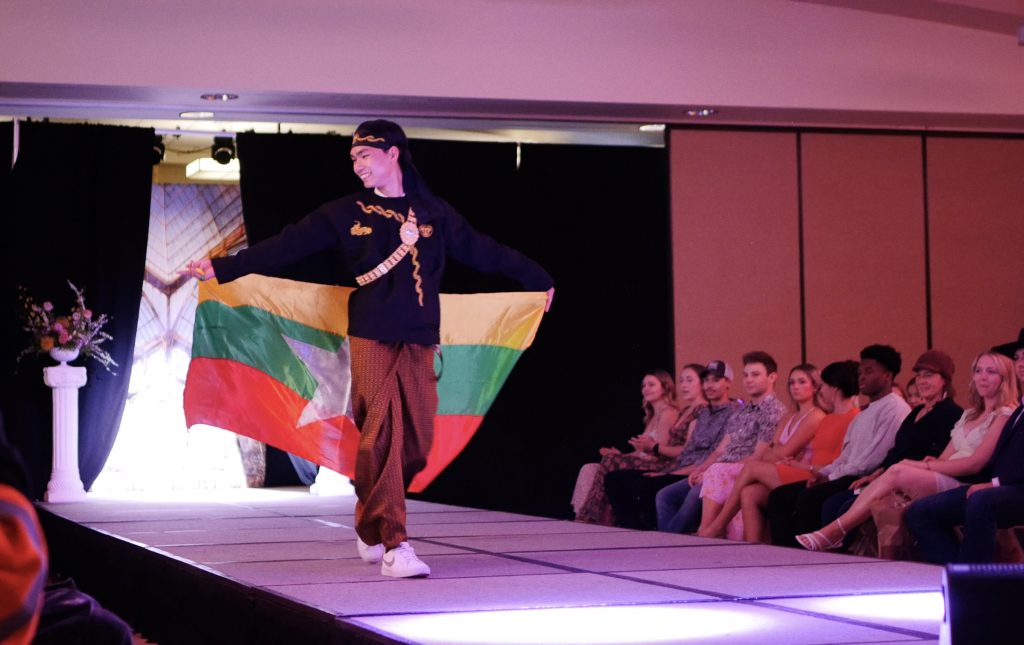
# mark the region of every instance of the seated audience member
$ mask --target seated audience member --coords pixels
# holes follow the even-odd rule
[[[103,607],[92,597],[76,589],[71,581],[47,585],[49,557],[45,537],[32,504],[27,497],[31,488],[26,468],[17,450],[6,442],[0,415],[0,642],[4,645],[66,645],[73,642],[94,645],[132,645],[132,633],[128,624]]]
[[[754,351],[743,355],[744,384],[749,397],[748,401],[732,414],[726,423],[724,436],[715,451],[686,478],[659,490],[655,499],[658,530],[677,533],[691,533],[697,530],[701,514],[700,491],[705,472],[716,465],[736,463],[754,455],[759,446],[768,447],[779,421],[786,411],[785,406],[774,396],[774,384],[777,378],[777,364],[770,355],[762,351]]]
[[[861,394],[868,398],[868,403],[850,423],[840,455],[830,464],[817,469],[807,481],[780,486],[770,493],[767,505],[767,512],[773,545],[797,546],[794,535],[810,532],[821,526],[823,504],[833,495],[845,490],[857,479],[876,470],[894,443],[896,430],[911,409],[903,399],[891,391],[892,381],[901,369],[901,355],[889,345],[871,345],[861,351],[858,372],[858,383]]]
[[[747,541],[765,541],[763,536],[765,524],[762,509],[766,504],[770,491],[784,484],[806,481],[815,470],[832,462],[839,454],[849,423],[859,412],[856,401],[859,390],[857,384],[857,363],[852,360],[829,364],[821,373],[820,398],[824,407],[831,411],[820,422],[801,460],[786,457],[777,462],[761,461],[750,461],[745,464],[729,496],[716,516],[707,526],[704,535],[714,537],[724,536],[733,517],[742,510],[743,528],[743,539]]]
[[[720,442],[728,418],[739,406],[738,402],[731,400],[729,396],[733,373],[732,368],[722,361],[711,361],[701,372],[702,392],[708,404],[700,408],[689,430],[686,441],[672,463],[659,472],[645,472],[634,470],[622,470],[609,473],[605,480],[605,490],[613,508],[617,525],[625,528],[649,529],[655,527],[655,495],[662,487],[686,477],[697,465],[701,464]]]
[[[969,407],[954,425],[948,445],[937,459],[929,455],[922,460],[904,459],[870,481],[845,513],[818,531],[797,536],[798,543],[810,550],[825,550],[841,547],[848,531],[871,518],[871,504],[894,491],[909,501],[961,486],[960,478],[975,474],[987,464],[992,455],[1000,433],[1018,398],[1018,391],[1011,361],[1003,355],[985,352],[979,355],[972,364],[972,377],[968,399]],[[919,382],[926,400],[931,388],[937,386],[938,375],[929,369],[919,371]]]
[[[921,396],[918,388],[916,384],[916,377],[912,377],[907,383],[906,392],[906,400],[912,409],[924,404],[924,400]]]
[[[963,486],[917,500],[908,508],[905,518],[907,526],[918,541],[918,547],[925,560],[938,564],[954,562],[975,563],[991,562],[996,558],[996,529],[1024,525],[1024,398],[1005,424],[990,460],[977,478],[981,482]],[[1024,384],[1024,328],[1017,341],[994,347],[994,351],[1014,359],[1018,384]],[[954,529],[963,526],[963,542],[959,544]]]
[[[774,463],[784,459],[802,460],[825,414],[820,397],[822,382],[817,368],[810,364],[803,364],[793,368],[789,374],[787,385],[793,411],[784,415],[777,428],[774,436],[769,444],[759,443],[752,456],[740,462],[715,464],[708,469],[704,476],[700,496],[702,500],[702,518],[698,535],[715,537],[723,534],[720,528],[710,529],[735,485],[740,474],[749,463],[758,461]],[[734,513],[732,521],[727,526],[725,537],[735,540],[743,539],[744,534],[742,517]]]
[[[628,439],[633,451],[624,453],[613,447],[600,448],[601,462],[585,465],[581,468],[573,494],[572,503],[578,521],[612,525],[611,508],[604,493],[604,478],[608,472],[619,470],[659,470],[672,461],[669,457],[660,455],[660,447],[682,444],[685,436],[686,427],[672,431],[679,412],[675,400],[675,385],[670,374],[660,369],[644,374],[641,389],[644,417],[644,430],[642,434]]]
[[[855,491],[863,488],[879,477],[888,468],[904,460],[917,460],[938,457],[948,445],[952,428],[963,413],[963,409],[954,401],[955,391],[952,382],[955,366],[951,356],[939,350],[928,350],[919,357],[913,368],[920,392],[924,394],[924,402],[911,410],[898,428],[893,445],[877,469],[851,483],[848,488],[833,495],[823,503],[821,524],[828,524],[848,509],[855,500]]]
[[[684,365],[677,382],[676,402],[679,409],[677,417],[670,431],[670,435],[675,441],[664,445],[658,444],[654,437],[646,434],[630,440],[638,451],[653,452],[673,462],[683,450],[691,428],[700,412],[708,403],[703,393],[702,378],[705,366],[695,363]]]
[[[44,600],[43,590],[46,582],[48,558],[44,536],[33,506],[26,496],[28,485],[24,467],[16,451],[5,443],[0,423],[0,643],[14,645],[31,644],[36,633]]]
[[[903,388],[899,383],[894,381],[892,388],[892,392],[896,394],[902,398],[906,401],[908,398],[906,393]]]

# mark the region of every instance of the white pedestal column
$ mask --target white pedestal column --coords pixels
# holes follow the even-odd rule
[[[321,466],[318,471],[315,481],[310,487],[310,494],[320,496],[349,495],[355,495],[353,486],[348,478],[328,468]]]
[[[52,472],[45,496],[46,502],[72,502],[86,500],[86,494],[80,476],[78,462],[78,391],[87,381],[86,368],[69,366],[63,363],[57,366],[44,368],[44,382],[53,389],[53,453]]]

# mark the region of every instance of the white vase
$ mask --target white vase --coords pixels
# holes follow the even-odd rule
[[[79,349],[68,349],[56,347],[49,350],[49,354],[52,359],[58,362],[64,366],[67,362],[75,360],[79,355]]]

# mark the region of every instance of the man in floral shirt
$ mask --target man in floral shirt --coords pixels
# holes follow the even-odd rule
[[[691,533],[697,530],[701,512],[700,491],[704,473],[715,463],[735,463],[754,455],[759,443],[766,446],[771,442],[779,421],[787,409],[774,395],[774,385],[777,379],[777,363],[768,353],[760,351],[754,351],[743,355],[743,378],[750,399],[727,420],[724,438],[715,450],[703,463],[692,471],[687,479],[665,487],[656,496],[658,530],[676,533]]]

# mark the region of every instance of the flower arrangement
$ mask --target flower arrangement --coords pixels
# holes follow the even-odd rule
[[[113,338],[101,329],[110,319],[104,314],[97,316],[85,305],[84,292],[69,281],[68,282],[76,297],[75,303],[69,313],[65,315],[54,314],[54,305],[48,300],[39,305],[26,291],[24,287],[20,287],[21,317],[24,324],[23,329],[31,334],[34,339],[33,344],[21,352],[18,358],[34,353],[46,353],[53,349],[78,350],[82,356],[95,358],[108,372],[117,364],[101,344]]]

